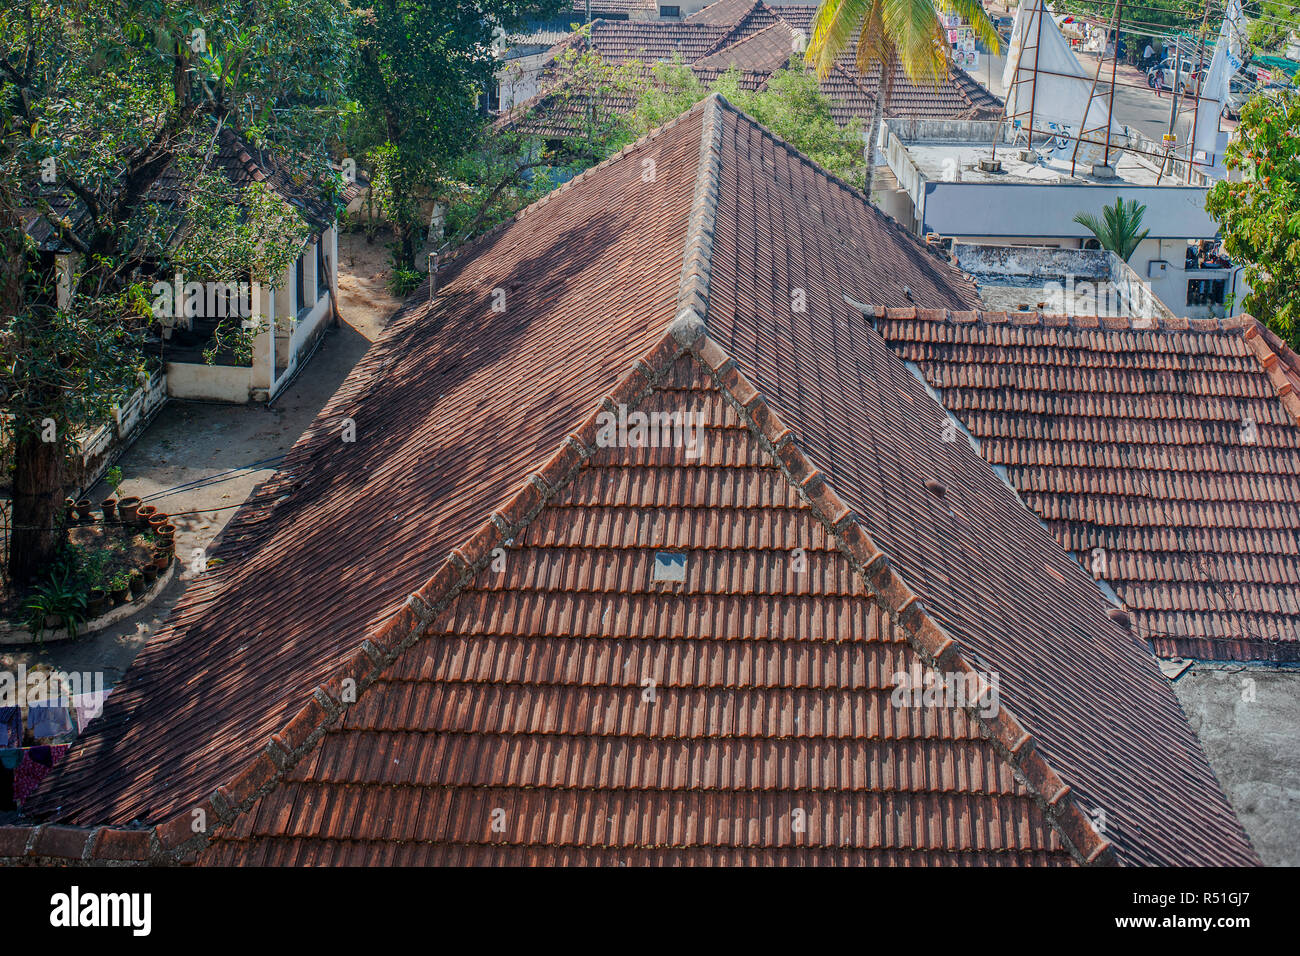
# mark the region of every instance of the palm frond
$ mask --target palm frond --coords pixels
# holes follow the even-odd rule
[[[914,83],[939,86],[948,74],[948,38],[939,21],[933,0],[878,0],[881,6],[881,17],[885,33],[891,38],[905,72]]]
[[[814,17],[811,36],[805,56],[805,62],[816,69],[819,77],[824,79],[838,57],[878,0],[823,0]]]

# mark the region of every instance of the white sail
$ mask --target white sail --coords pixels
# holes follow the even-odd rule
[[[1034,130],[1042,132],[1049,130],[1052,123],[1069,128],[1076,137],[1083,129],[1104,131],[1108,120],[1106,99],[1097,96],[1089,103],[1095,76],[1081,65],[1042,0],[1029,0],[1029,4],[1021,3],[1016,14],[1004,74],[1004,85],[1007,90],[1006,116],[1020,119],[1027,128],[1032,108]],[[1122,130],[1111,115],[1109,121],[1113,135]],[[1097,92],[1106,88],[1099,83]]]
[[[1229,94],[1231,79],[1242,66],[1246,40],[1246,22],[1243,17],[1240,0],[1229,0],[1211,61],[1201,88],[1201,97],[1196,112],[1196,121],[1193,136],[1193,149],[1214,155],[1219,152],[1219,122],[1221,112]]]

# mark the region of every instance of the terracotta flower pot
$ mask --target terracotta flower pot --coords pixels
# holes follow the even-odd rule
[[[108,592],[102,589],[97,588],[90,591],[87,598],[87,614],[91,620],[104,614],[111,605],[111,598]]]
[[[65,515],[67,524],[72,524],[76,521],[75,501],[70,497],[65,499]]]
[[[137,508],[136,515],[136,527],[147,528],[149,524],[149,520],[152,515],[156,513],[156,508],[151,505],[142,505]]]
[[[158,579],[158,570],[155,564],[152,562],[143,566],[141,570],[146,587],[150,586]]]
[[[121,588],[116,588],[111,591],[112,598],[115,605],[127,604],[131,597],[129,585]]]
[[[75,507],[78,517],[83,522],[88,522],[92,520],[93,508],[92,502],[88,499],[81,499],[76,502]]]
[[[145,592],[146,587],[143,574],[139,572],[134,572],[129,579],[129,588],[132,598],[137,597]]]
[[[148,517],[148,524],[151,529],[156,532],[159,527],[168,524],[169,520],[169,516],[165,513],[160,512],[156,512]]]
[[[165,522],[158,525],[154,526],[153,530],[158,538],[165,541],[174,541],[175,527],[169,523]]]
[[[167,548],[157,548],[154,553],[154,565],[160,575],[165,572],[171,563],[172,557]]]
[[[105,523],[112,523],[116,521],[117,517],[116,513],[117,503],[117,498],[110,497],[103,500],[101,504]]]
[[[137,510],[141,504],[141,498],[133,496],[129,496],[121,499],[118,503],[117,508],[122,523],[128,525],[133,525],[136,520]]]

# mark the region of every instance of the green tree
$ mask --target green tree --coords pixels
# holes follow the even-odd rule
[[[1148,236],[1150,229],[1140,231],[1146,207],[1135,200],[1126,201],[1117,197],[1114,206],[1103,206],[1101,220],[1089,213],[1079,213],[1072,219],[1092,232],[1104,249],[1113,252],[1126,262],[1130,259],[1140,244]]]
[[[1001,39],[979,0],[822,0],[813,20],[813,33],[805,53],[806,61],[824,79],[836,61],[854,43],[854,63],[863,77],[879,66],[882,77],[867,130],[868,156],[872,157],[884,111],[892,95],[895,69],[899,64],[912,82],[937,86],[948,76],[950,44],[939,19],[940,12],[961,15],[974,29],[978,38],[991,50],[1001,50]],[[869,158],[863,189],[870,195],[872,164]]]
[[[359,156],[367,156],[374,168],[373,188],[395,236],[393,255],[396,269],[413,269],[424,229],[423,204],[431,201],[449,166],[475,143],[485,120],[478,97],[490,88],[509,34],[533,14],[551,14],[563,7],[563,0],[481,0],[475,4],[445,0],[373,0],[361,16],[358,31],[359,56],[352,82],[362,112],[349,131],[348,146]]]
[[[210,185],[217,131],[222,125],[280,153],[298,177],[325,173],[323,144],[338,133],[350,43],[350,9],[344,0],[257,0],[175,3],[158,0],[11,0],[0,9],[0,254],[0,391],[4,398],[14,479],[8,572],[17,583],[31,580],[53,555],[70,437],[98,420],[133,387],[144,363],[139,344],[151,318],[145,280],[169,263],[180,221],[201,222],[220,214],[230,197]],[[34,214],[76,258],[67,304],[59,306],[48,266],[26,233]],[[184,199],[152,199],[154,185],[175,162],[196,186]]]
[[[833,119],[831,101],[821,92],[816,76],[796,65],[775,71],[760,90],[745,90],[741,84],[741,73],[733,67],[707,87],[678,56],[671,61],[655,65],[652,81],[643,88],[631,117],[635,130],[643,134],[675,117],[715,91],[832,173],[860,188],[864,184],[865,168],[862,152],[862,129],[856,121],[842,128]]]
[[[1244,309],[1264,322],[1293,348],[1300,349],[1300,91],[1288,89],[1275,96],[1254,96],[1243,106],[1236,138],[1226,147],[1225,167],[1243,174],[1239,181],[1224,179],[1214,184],[1207,196],[1207,211],[1220,222],[1225,250],[1232,259],[1244,265],[1244,277],[1251,290],[1242,303]]]

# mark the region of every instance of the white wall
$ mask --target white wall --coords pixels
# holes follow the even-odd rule
[[[1212,238],[1218,233],[1218,225],[1204,209],[1206,188],[1190,186],[1162,186],[996,183],[924,182],[922,230],[962,238],[975,235],[1020,238],[1048,236],[1087,239],[1092,233],[1072,219],[1080,212],[1099,214],[1104,205],[1113,205],[1117,199],[1136,200],[1147,207],[1143,225],[1150,228],[1153,238],[1199,239]]]

